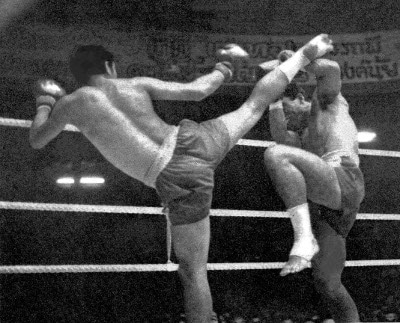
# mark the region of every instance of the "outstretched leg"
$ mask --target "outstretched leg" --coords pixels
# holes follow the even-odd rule
[[[316,155],[297,148],[281,145],[276,145],[266,150],[264,156],[266,168],[271,178],[275,185],[277,191],[283,200],[288,210],[293,227],[295,241],[288,261],[281,272],[282,276],[292,273],[298,272],[310,266],[310,261],[318,251],[318,246],[315,240],[311,227],[310,216],[307,201],[309,199],[316,203],[321,204],[333,209],[339,209],[341,205],[341,193],[339,184],[334,169]]]
[[[313,278],[316,289],[320,294],[324,302],[329,309],[334,321],[339,323],[346,322],[359,322],[360,320],[356,305],[352,298],[342,283],[341,278],[342,272],[345,266],[346,254],[346,246],[345,239],[335,231],[332,228],[326,221],[321,219],[316,216],[315,222],[313,218],[313,227],[320,247],[320,251],[317,256],[313,259],[312,264]]]
[[[320,57],[333,49],[332,42],[326,34],[321,34],[313,39],[297,51],[289,58],[259,80],[256,84],[250,96],[240,108],[232,112],[219,117],[225,124],[228,130],[231,140],[231,147],[251,129],[258,122],[268,106],[276,100],[283,93],[287,86],[293,79],[300,69],[307,65],[316,58]]]
[[[207,265],[210,235],[210,221],[208,217],[195,223],[172,226],[171,232],[174,251],[179,263],[179,267],[178,271],[184,290],[185,311],[188,323],[207,323],[211,322],[212,316],[212,299],[209,285],[207,277]]]

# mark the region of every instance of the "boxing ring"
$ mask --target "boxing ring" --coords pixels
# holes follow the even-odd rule
[[[6,274],[83,273],[128,272],[157,272],[164,271],[169,272],[177,270],[178,265],[171,261],[171,235],[168,222],[166,227],[167,262],[162,264],[89,264],[73,265],[69,264],[61,265],[16,265],[0,266],[0,274]],[[50,212],[74,212],[110,214],[145,214],[155,216],[164,216],[161,207],[128,206],[95,205],[75,204],[45,203],[6,201],[0,201],[0,209],[7,210],[39,211]],[[272,211],[260,211],[225,209],[212,209],[209,214],[213,217],[237,217],[270,218],[281,219],[288,218],[286,212]],[[208,263],[208,270],[265,270],[282,268],[284,262],[243,262],[239,263]],[[352,260],[346,261],[346,267],[387,266],[400,266],[400,259],[381,259],[379,260]],[[356,220],[385,221],[400,221],[400,214],[359,213]],[[400,152],[393,151],[360,149],[360,154],[372,156],[400,158]],[[32,121],[6,118],[0,118],[0,126],[29,128]],[[237,145],[260,147],[268,147],[273,142],[241,139]],[[63,131],[79,132],[74,126],[67,125]]]
[[[138,217],[138,222],[142,221],[140,217],[145,217],[144,222],[154,218],[161,227],[165,228],[165,233],[160,233],[164,247],[156,252],[164,254],[158,263],[148,263],[149,261],[138,264],[133,261],[125,261],[121,264],[118,260],[109,262],[99,261],[76,261],[68,259],[63,261],[55,259],[55,264],[40,264],[49,261],[37,262],[38,264],[14,265],[10,262],[0,266],[0,274],[4,281],[9,281],[5,287],[16,281],[29,281],[36,280],[44,282],[59,280],[72,280],[71,274],[79,280],[108,279],[103,276],[91,275],[83,277],[78,274],[108,274],[117,279],[126,279],[123,273],[129,273],[129,277],[135,277],[132,284],[137,288],[144,288],[143,282],[135,281],[141,277],[145,278],[154,273],[152,277],[160,277],[161,282],[165,281],[165,277],[178,270],[178,264],[174,263],[172,253],[171,233],[168,219],[164,213],[162,207],[139,206],[60,203],[44,203],[10,200],[0,200],[0,212],[9,211],[13,213],[13,221],[19,223],[20,214],[25,221],[35,217],[39,214],[42,219],[51,218],[54,214],[61,213],[73,219],[77,216],[84,217],[98,214],[105,218],[113,215],[118,223],[118,216],[129,216]],[[228,260],[221,260],[225,262],[211,262],[207,264],[208,270],[214,272],[214,277],[219,277],[229,270],[232,276],[239,272],[240,277],[251,275],[276,275],[271,271],[281,269],[286,262],[247,262],[247,259],[240,259],[241,262],[232,262]],[[287,212],[275,211],[228,209],[210,209],[210,216],[218,221],[225,221],[240,220],[246,218],[250,225],[268,220],[273,221],[284,221],[289,219]],[[395,266],[400,267],[400,259],[363,259],[368,257],[357,257],[362,260],[346,260],[346,267],[359,268],[364,271],[385,270]],[[400,220],[400,214],[388,213],[359,213],[356,219],[360,221],[373,222],[377,221],[385,226]],[[9,128],[28,129],[31,125],[31,121],[6,118],[0,118],[0,127],[4,127],[5,132]],[[399,158],[400,152],[381,150],[360,149],[360,154],[365,156]],[[274,142],[257,140],[241,139],[237,145],[263,149],[269,146]],[[74,127],[68,124],[63,131],[67,132],[80,132]],[[58,229],[59,231],[68,230],[68,226],[61,225]],[[66,287],[66,295],[72,292]],[[159,287],[161,283],[157,283],[152,288]],[[92,285],[89,284],[86,288],[92,289]],[[44,249],[43,254],[45,255],[48,249]],[[272,235],[267,238],[276,239]],[[290,284],[290,280],[283,284]],[[286,227],[290,229],[289,222]],[[36,288],[33,293],[38,293]],[[164,308],[169,308],[163,303]],[[97,288],[95,282],[93,288]],[[49,292],[49,286],[45,288]],[[221,259],[218,257],[213,261]],[[212,290],[213,284],[210,280]],[[61,277],[56,275],[61,273]],[[35,309],[30,309],[34,313]]]

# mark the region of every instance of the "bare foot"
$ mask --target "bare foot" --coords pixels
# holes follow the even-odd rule
[[[304,45],[301,49],[302,50],[304,55],[311,61],[322,56],[331,51],[334,49],[332,40],[331,40],[327,34],[320,34]]]
[[[285,264],[280,272],[280,276],[284,276],[295,273],[299,272],[307,268],[311,268],[311,261],[314,256],[318,253],[319,247],[316,240],[312,238],[311,242],[306,244],[302,243],[301,248],[299,242],[295,242],[290,254],[289,259]]]
[[[301,271],[307,268],[311,268],[311,262],[299,256],[293,255],[289,256],[289,260],[287,261],[283,267],[283,268],[280,273],[280,276],[287,276],[285,275],[296,273]]]

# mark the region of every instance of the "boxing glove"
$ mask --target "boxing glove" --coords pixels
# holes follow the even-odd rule
[[[237,62],[245,61],[249,59],[248,53],[237,44],[228,44],[217,51],[216,55],[219,62],[216,64],[215,69],[221,72],[224,76],[226,81],[228,81],[232,78],[233,74],[234,68],[233,64]]]
[[[291,50],[282,50],[278,55],[278,59],[280,63],[284,62],[285,61],[294,55],[295,52]]]
[[[50,112],[57,100],[66,95],[65,91],[60,84],[53,80],[49,79],[41,79],[34,83],[33,92],[36,99],[36,109],[43,108],[47,108]]]
[[[235,62],[241,61],[245,61],[249,59],[249,54],[237,44],[227,44],[222,48],[217,51],[217,57],[219,61],[227,61],[232,63]]]

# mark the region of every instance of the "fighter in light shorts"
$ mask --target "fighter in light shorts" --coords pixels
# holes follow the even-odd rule
[[[38,82],[35,90],[37,113],[30,129],[30,142],[33,148],[42,148],[60,133],[68,123],[76,126],[110,163],[125,173],[151,187],[156,188],[164,205],[169,209],[173,248],[179,263],[178,271],[184,290],[184,299],[187,322],[209,323],[212,319],[212,299],[207,277],[207,265],[210,235],[209,211],[211,204],[214,170],[230,148],[258,122],[269,104],[276,100],[300,69],[333,48],[327,35],[323,34],[316,37],[300,49],[288,60],[257,82],[250,96],[238,109],[210,121],[199,124],[186,120],[182,121],[178,127],[165,123],[154,111],[152,100],[174,100],[199,101],[215,92],[222,84],[233,76],[233,66],[248,58],[248,54],[239,46],[232,44],[218,51],[216,56],[219,60],[211,72],[188,83],[167,82],[148,77],[118,78],[113,55],[102,46],[94,45],[81,46],[71,56],[70,69],[80,87],[68,96],[57,82],[49,80]]]
[[[339,210],[329,209],[323,205],[319,205],[309,200],[312,222],[316,222],[319,220],[326,221],[336,232],[344,238],[346,238],[352,227],[365,193],[363,174],[358,166],[358,158],[353,158],[345,152],[340,151],[333,154],[326,154],[321,158],[324,160],[334,168],[340,186],[341,194],[341,209]]]
[[[278,192],[285,204],[291,220],[294,232],[294,243],[287,262],[281,272],[282,276],[300,271],[311,266],[315,285],[330,311],[335,322],[359,322],[359,317],[356,305],[341,281],[342,272],[345,266],[346,252],[345,239],[353,224],[364,196],[364,182],[363,175],[359,168],[357,129],[349,113],[349,105],[340,92],[341,87],[340,68],[336,62],[324,58],[320,58],[305,67],[305,71],[316,77],[317,85],[310,103],[305,98],[305,92],[295,82],[289,85],[280,99],[271,105],[269,110],[270,130],[273,138],[277,144],[266,150],[264,155],[266,168]],[[274,63],[278,65],[293,54],[288,51],[283,51]]]

